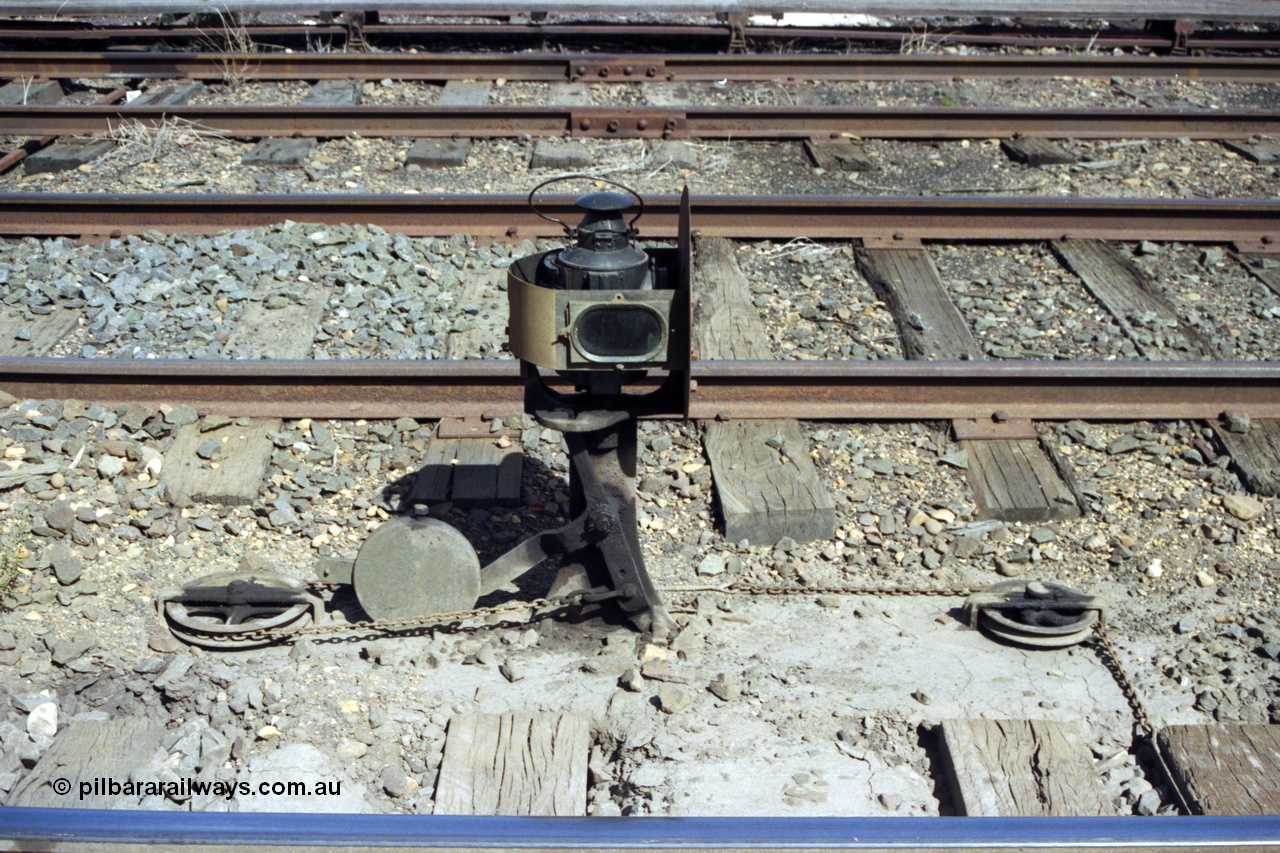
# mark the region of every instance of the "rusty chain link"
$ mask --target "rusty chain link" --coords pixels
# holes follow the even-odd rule
[[[528,624],[546,618],[559,609],[588,597],[593,601],[600,601],[612,596],[597,589],[585,589],[555,597],[526,602],[520,601],[499,605],[428,616],[352,623],[314,623],[310,625],[255,630],[219,635],[220,640],[271,643],[305,638],[356,632],[390,634],[431,629],[447,629],[455,632],[476,630],[498,626],[511,627]],[[968,587],[926,588],[896,586],[884,587],[807,586],[768,585],[739,580],[725,587],[690,587],[665,589],[669,593],[712,593],[756,596],[833,595],[908,597],[966,597],[975,591]],[[1149,740],[1154,734],[1155,728],[1104,626],[1098,623],[1093,626],[1095,634],[1094,644],[1104,665],[1112,676],[1131,709],[1139,736]],[[522,620],[512,623],[494,623],[466,626],[463,621],[505,613],[528,612]],[[342,584],[314,581],[308,584],[313,590],[337,589]]]
[[[923,596],[962,597],[970,595],[974,590],[966,587],[946,588],[921,588],[896,586],[884,587],[805,586],[801,588],[779,585],[765,585],[744,581],[736,581],[723,591],[728,592],[740,592],[744,594],[772,596],[791,595],[820,595],[824,594],[866,596]]]
[[[260,642],[264,644],[310,637],[357,632],[389,634],[418,630],[447,628],[452,631],[475,630],[493,625],[464,626],[463,621],[508,612],[531,611],[530,615],[517,624],[526,624],[547,617],[536,613],[539,608],[559,609],[589,596],[593,602],[617,596],[603,593],[598,589],[585,589],[552,598],[539,599],[531,602],[512,602],[485,608],[477,608],[427,616],[351,623],[344,622],[318,623],[302,626],[285,626],[220,634],[208,637],[210,642]],[[944,589],[918,589],[902,587],[877,588],[767,586],[738,581],[726,588],[714,587],[673,588],[665,591],[674,593],[709,592],[725,594],[769,595],[822,594],[907,596],[912,595],[963,596],[971,592],[966,588]],[[320,591],[337,589],[343,584],[312,580],[307,587]]]
[[[209,635],[207,641],[216,644],[250,642],[270,643],[299,640],[303,638],[359,632],[363,633],[392,634],[431,629],[447,629],[451,631],[465,631],[497,626],[512,627],[531,623],[547,617],[557,610],[588,596],[601,601],[599,589],[585,589],[550,598],[544,598],[533,601],[518,601],[487,607],[416,617],[358,622],[328,622],[299,626],[285,626]],[[470,626],[464,625],[463,621],[510,612],[523,612],[530,614],[517,623],[489,623]],[[308,585],[316,589],[335,588],[342,584],[316,582]]]
[[[1131,709],[1140,739],[1149,740],[1154,736],[1155,728],[1137,691],[1122,663],[1118,653],[1105,626],[1097,623],[1094,627],[1096,648],[1102,652],[1099,656],[1119,687]]]

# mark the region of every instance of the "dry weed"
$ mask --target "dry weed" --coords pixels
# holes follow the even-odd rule
[[[918,35],[912,27],[909,35],[904,37],[900,45],[900,55],[934,55],[942,52],[942,43],[946,38],[930,38],[927,24]]]
[[[204,139],[225,139],[225,135],[220,132],[177,117],[166,116],[159,124],[151,125],[134,119],[110,126],[107,134],[101,138],[110,139],[118,145],[108,156],[119,155],[136,163],[153,162],[167,150],[177,147],[189,148]]]
[[[30,533],[31,525],[30,517],[24,514],[13,521],[0,535],[0,597],[6,595],[14,586],[19,575],[21,564],[31,553],[25,545]]]
[[[207,27],[196,24],[197,29],[202,34],[198,45],[203,52],[226,54],[220,61],[223,82],[230,88],[235,89],[241,87],[250,79],[254,64],[250,56],[258,52],[259,46],[253,40],[239,15],[223,9],[204,14],[209,23]]]

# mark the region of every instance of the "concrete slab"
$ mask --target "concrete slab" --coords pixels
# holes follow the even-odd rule
[[[242,158],[242,163],[249,165],[282,166],[300,166],[305,159],[318,144],[315,138],[294,139],[290,138],[270,138],[261,140]]]
[[[28,157],[22,162],[27,175],[74,170],[85,164],[93,162],[110,152],[116,146],[114,141],[106,139],[74,138],[59,142]]]
[[[594,161],[592,154],[582,143],[574,140],[552,139],[541,139],[536,141],[529,169],[542,169],[563,170],[584,168],[592,165]]]
[[[355,105],[361,103],[363,83],[358,80],[338,80],[322,80],[313,85],[302,103],[313,106],[322,106],[326,105],[337,106]]]
[[[256,786],[263,785],[270,791],[276,783],[282,783],[281,790],[304,779],[309,788],[323,783],[331,793],[327,796],[290,796],[286,794],[261,794],[237,799],[237,804],[240,812],[331,813],[367,813],[373,811],[368,802],[364,785],[352,780],[342,763],[309,744],[288,744],[268,754],[256,756],[247,765]]]
[[[642,88],[645,103],[652,106],[684,106],[696,102],[698,88],[688,82],[679,82],[663,83],[646,83]]]
[[[879,745],[880,733],[892,730],[908,733],[955,718],[1039,718],[1080,726],[1087,743],[1103,738],[1126,742],[1131,721],[1123,695],[1097,657],[1076,649],[1028,652],[997,644],[948,614],[962,599],[838,597],[834,606],[820,606],[814,597],[794,596],[775,600],[735,599],[732,614],[710,617],[713,624],[696,629],[716,638],[691,661],[673,665],[697,674],[696,688],[716,673],[742,673],[742,660],[751,655],[753,672],[741,698],[721,702],[707,690],[697,689],[691,706],[672,719],[714,720],[711,735],[673,760],[639,764],[621,778],[652,793],[652,801],[667,802],[669,815],[886,815],[909,816],[938,813],[931,781],[911,755]],[[657,686],[649,681],[642,692],[615,699],[609,711],[612,722],[628,733],[642,731],[655,717],[647,701]],[[798,720],[781,709],[799,700],[827,719],[828,737],[803,738]],[[822,652],[814,653],[814,637],[821,637]]]
[[[695,149],[686,142],[677,140],[655,140],[652,146],[652,161],[658,165],[668,165],[676,169],[698,169],[698,155]]]
[[[437,101],[437,106],[483,106],[489,104],[492,83],[488,81],[456,80],[450,80],[445,84]]]
[[[883,807],[880,802],[912,804],[931,801],[933,782],[908,763],[888,764],[890,760],[873,750],[863,750],[858,761],[834,747],[817,751],[808,744],[790,739],[780,739],[774,726],[757,719],[744,721],[722,737],[723,757],[694,761],[642,763],[627,779],[664,792],[670,790],[673,801],[668,814],[675,816],[869,816],[937,814],[933,812],[909,811],[909,806],[896,813]],[[758,752],[763,744],[769,744],[767,757],[749,765],[749,775],[744,776],[744,758]],[[885,798],[881,801],[868,795],[871,791]]]
[[[405,163],[406,168],[416,166],[422,169],[453,168],[465,167],[471,142],[465,139],[442,139],[428,138],[416,140],[408,152]]]
[[[572,83],[564,82],[551,84],[550,92],[546,101],[548,105],[562,106],[589,105],[594,103],[587,85],[582,83]]]

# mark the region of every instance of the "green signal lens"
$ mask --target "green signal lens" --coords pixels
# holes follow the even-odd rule
[[[661,315],[650,306],[636,303],[608,303],[590,307],[580,313],[572,327],[573,346],[586,358],[597,361],[640,361],[653,360],[663,343],[665,323]]]

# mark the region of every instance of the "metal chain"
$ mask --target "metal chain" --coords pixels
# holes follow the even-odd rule
[[[1137,691],[1122,663],[1117,650],[1112,642],[1108,630],[1102,625],[1097,623],[1094,627],[1096,648],[1101,652],[1100,657],[1121,690],[1132,711],[1139,737],[1144,740],[1149,740],[1154,736],[1155,728]]]
[[[945,588],[922,588],[895,586],[891,587],[873,587],[809,586],[800,588],[791,586],[758,584],[746,581],[737,581],[722,591],[756,595],[778,596],[785,595],[820,595],[824,594],[866,596],[921,596],[964,597],[969,595],[974,591],[968,587]]]
[[[253,630],[230,634],[219,634],[218,639],[228,641],[259,641],[266,643],[318,636],[357,632],[389,634],[419,630],[448,628],[453,631],[479,630],[496,624],[469,626],[461,624],[466,620],[490,616],[501,613],[525,611],[530,614],[514,625],[528,624],[547,617],[555,610],[587,597],[594,601],[605,600],[610,594],[593,589],[527,602],[513,602],[486,608],[478,608],[428,616],[352,623],[314,623],[308,626]],[[760,584],[739,580],[726,587],[686,587],[665,589],[669,593],[710,593],[764,596],[819,595],[966,597],[974,592],[968,587],[941,588],[814,586],[802,587]],[[1096,646],[1104,665],[1112,675],[1132,711],[1139,736],[1149,740],[1154,734],[1154,726],[1104,626],[1098,623],[1094,626]],[[316,589],[335,589],[342,584],[314,581],[308,585]],[[537,613],[540,608],[551,608],[542,614]]]
[[[486,608],[479,608],[421,617],[409,617],[392,620],[373,620],[356,623],[318,623],[296,627],[288,626],[217,634],[219,640],[230,642],[271,642],[354,632],[387,634],[432,628],[448,628],[452,630],[479,630],[482,626],[467,627],[461,624],[465,620],[489,616],[500,613],[563,607],[589,595],[595,601],[604,600],[598,590],[581,590],[553,598],[541,599],[531,602],[513,602]],[[880,588],[766,586],[738,580],[727,588],[713,587],[670,588],[664,591],[671,593],[706,592],[757,595],[829,594],[906,596],[911,595],[964,596],[970,593],[968,588],[940,589],[921,589],[902,587]],[[343,584],[311,580],[308,587],[319,591],[336,589]],[[524,624],[546,617],[533,613],[520,624]]]
[[[547,617],[556,610],[587,596],[600,601],[598,590],[581,590],[555,597],[539,599],[531,602],[521,601],[492,606],[426,616],[352,623],[342,622],[315,623],[296,627],[286,626],[210,635],[209,640],[216,642],[260,642],[264,644],[283,641],[294,641],[300,638],[358,632],[388,634],[433,629],[448,629],[452,631],[478,630],[500,624],[509,627],[531,623]],[[487,623],[483,625],[468,626],[461,624],[466,620],[509,612],[529,612],[528,616],[516,623]],[[313,587],[336,587],[340,584],[314,583]],[[546,612],[538,614],[539,608],[547,608]]]

